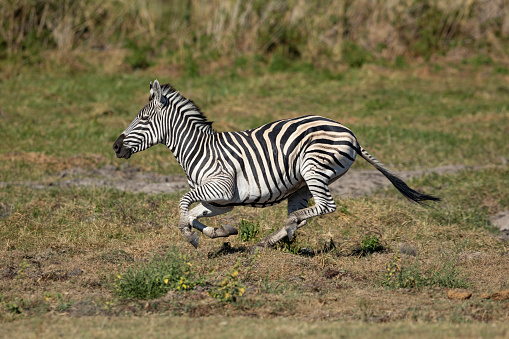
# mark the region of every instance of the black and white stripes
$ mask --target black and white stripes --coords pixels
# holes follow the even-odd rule
[[[236,229],[229,227],[214,229],[199,222],[198,218],[224,213],[239,205],[259,207],[271,206],[287,199],[289,218],[281,229],[265,238],[258,245],[262,247],[270,246],[285,236],[291,237],[296,229],[303,226],[308,218],[335,211],[336,206],[328,188],[329,183],[337,179],[347,172],[358,154],[376,167],[394,184],[399,191],[413,201],[438,200],[437,198],[414,191],[359,145],[355,136],[348,128],[332,120],[317,116],[309,116],[277,121],[248,131],[216,133],[195,104],[182,96],[168,84],[161,86],[156,79],[150,87],[150,101],[115,142],[114,147],[117,156],[127,158],[158,143],[164,143],[173,153],[187,175],[191,190],[182,197],[180,204],[181,217],[179,227],[190,243],[197,247],[198,237],[190,228],[194,227],[210,237],[228,236],[237,233]],[[311,196],[315,199],[315,205],[311,207],[306,206]],[[195,202],[200,202],[198,206],[189,211],[189,206]]]

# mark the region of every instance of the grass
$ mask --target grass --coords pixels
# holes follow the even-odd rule
[[[146,315],[154,313],[164,316],[182,315],[201,316],[222,314],[226,316],[255,314],[261,317],[309,317],[326,320],[332,313],[338,321],[405,321],[416,319],[427,322],[475,322],[483,311],[489,321],[505,321],[507,316],[503,302],[483,301],[479,294],[506,289],[507,251],[492,235],[485,222],[493,211],[504,208],[508,197],[505,189],[507,170],[494,168],[481,171],[472,170],[444,176],[430,175],[411,183],[418,187],[441,187],[439,196],[446,197],[446,202],[431,209],[410,205],[390,191],[371,198],[343,199],[341,203],[348,206],[348,213],[319,217],[301,229],[289,245],[282,244],[275,250],[261,252],[259,258],[253,261],[249,249],[257,239],[242,240],[239,236],[230,240],[229,250],[211,256],[219,247],[220,241],[203,238],[198,252],[185,244],[176,228],[178,196],[131,194],[100,188],[78,188],[59,190],[36,190],[12,185],[0,193],[0,201],[11,201],[14,208],[11,215],[3,219],[0,231],[1,255],[4,260],[0,314],[3,323],[43,316],[51,311],[77,316]],[[264,236],[285,221],[285,205],[264,209],[239,208],[227,215],[208,219],[207,224],[217,227],[227,220],[249,220],[260,227],[260,236]],[[395,244],[402,240],[419,248],[419,258],[415,260],[402,256],[404,272],[413,274],[409,284],[391,290],[377,285],[387,274],[385,268],[393,262]],[[454,287],[466,288],[474,293],[473,305],[457,311],[458,303],[448,301],[444,291]],[[374,245],[372,236],[368,236],[373,230],[386,249],[363,256],[358,255],[359,244]],[[149,280],[162,287],[171,276],[171,293],[145,294]],[[193,278],[179,271],[190,265],[197,268]],[[480,259],[460,259],[473,252],[481,252]],[[454,216],[450,208],[461,203],[461,214]],[[191,286],[200,279],[201,288],[177,288],[183,284]],[[371,301],[359,307],[360,296]],[[399,292],[401,287],[415,291]],[[77,269],[83,274],[70,274]]]
[[[242,241],[248,241],[256,239],[260,232],[260,225],[246,220],[241,220],[239,227],[239,236]]]
[[[369,63],[331,75],[296,62],[269,73],[270,64],[259,63],[260,70],[249,69],[250,59],[217,71],[201,69],[198,77],[170,75],[154,66],[117,76],[98,71],[33,73],[31,66],[21,67],[18,76],[7,76],[0,87],[0,118],[7,128],[2,130],[3,147],[0,153],[0,175],[5,184],[0,191],[0,320],[4,337],[36,334],[41,337],[65,334],[88,336],[136,336],[141,326],[144,335],[161,336],[170,329],[175,335],[244,336],[306,336],[325,337],[340,332],[348,336],[367,334],[386,336],[507,336],[507,302],[484,299],[480,295],[507,289],[507,244],[496,239],[490,216],[509,207],[509,171],[505,162],[509,118],[503,94],[507,89],[505,73],[497,72],[493,63],[432,66],[423,63],[396,68]],[[254,261],[251,246],[286,222],[286,204],[264,209],[238,208],[228,214],[202,220],[209,226],[231,225],[240,227],[240,235],[223,242],[202,237],[198,251],[185,243],[177,227],[179,194],[136,194],[103,187],[62,187],[48,183],[65,180],[64,170],[79,167],[91,170],[106,165],[122,166],[124,161],[115,158],[110,146],[147,100],[149,80],[169,81],[204,110],[219,131],[248,129],[276,119],[314,113],[341,121],[354,130],[363,146],[395,171],[446,165],[482,166],[447,174],[432,173],[407,181],[412,187],[441,197],[444,201],[429,208],[408,204],[393,187],[364,198],[335,197],[340,208],[334,214],[314,218],[289,241],[282,242],[276,249],[261,252]],[[181,169],[165,146],[157,146],[130,159],[128,163],[153,172],[181,175]],[[474,293],[469,301],[448,300],[446,290],[459,287]],[[400,254],[401,264],[394,260],[400,241],[417,248],[417,258]],[[387,279],[387,267],[400,275],[399,285],[385,286],[379,282]],[[30,180],[48,184],[44,189],[23,182]],[[354,168],[369,168],[359,159]]]
[[[465,280],[457,271],[454,262],[445,258],[441,258],[442,263],[440,267],[433,268],[428,272],[422,272],[419,262],[402,263],[401,255],[396,254],[386,266],[386,271],[382,285],[391,288],[421,288],[425,286],[436,286],[450,288],[468,288],[469,284]]]
[[[206,64],[226,57],[230,62],[245,55],[268,58],[280,56],[324,66],[340,62],[358,68],[375,57],[390,62],[404,56],[429,60],[449,54],[462,56],[466,63],[485,65],[507,56],[507,30],[504,25],[504,13],[492,2],[474,2],[463,0],[450,4],[434,0],[405,0],[363,3],[332,0],[282,3],[275,0],[261,0],[253,4],[242,4],[231,1],[215,4],[202,0],[191,2],[138,1],[134,2],[89,0],[71,4],[53,0],[44,2],[20,0],[6,3],[0,17],[1,26],[0,43],[2,47],[0,57],[35,65],[52,63],[44,52],[58,50],[58,59],[65,59],[70,64],[90,64],[89,59],[72,57],[72,51],[79,49],[94,53],[99,50],[123,46],[131,52],[122,58],[131,69],[146,68],[158,60],[185,63],[189,77],[200,75],[196,60]],[[284,60],[280,59],[273,63],[275,69],[289,68]]]
[[[372,67],[345,71],[343,80],[328,79],[309,71],[256,75],[238,78],[220,77],[216,74],[194,78],[161,77],[150,71],[132,73],[120,76],[86,73],[74,75],[23,73],[23,77],[9,78],[0,88],[0,106],[5,114],[2,118],[9,128],[3,131],[4,146],[0,154],[2,172],[7,180],[36,180],[74,166],[94,167],[106,164],[122,164],[114,156],[110,146],[147,101],[148,83],[156,76],[163,82],[169,82],[200,106],[219,131],[250,129],[274,120],[308,114],[317,114],[340,121],[352,129],[364,147],[386,164],[396,164],[396,169],[418,168],[454,164],[476,165],[481,158],[484,164],[498,164],[505,153],[506,141],[504,137],[508,123],[507,105],[501,92],[506,87],[504,75],[478,77],[464,65],[463,76],[469,74],[476,80],[465,82],[462,77],[447,75],[446,70],[424,77],[405,71],[394,70],[389,74]],[[160,145],[132,158],[129,162],[144,169],[169,174],[182,174],[180,167],[165,147]],[[359,161],[360,166],[368,166]]]
[[[40,319],[27,319],[14,323],[4,325],[5,337],[11,337],[20,334],[16,326],[23,326],[26,330],[22,337],[30,338],[36,335],[41,338],[51,338],[56,333],[75,336],[105,338],[116,337],[137,337],[146,335],[155,338],[168,338],[168,328],[172,328],[172,335],[181,338],[192,338],[206,336],[212,338],[220,338],[226,336],[233,336],[239,338],[250,338],[260,336],[274,338],[286,338],[290,336],[297,338],[306,338],[310,336],[317,338],[329,338],[339,333],[343,336],[353,338],[365,335],[370,337],[413,338],[445,338],[449,337],[476,338],[480,337],[503,338],[507,336],[508,330],[506,323],[495,326],[486,323],[474,324],[439,322],[435,324],[399,322],[377,324],[373,323],[347,323],[338,321],[322,320],[306,321],[290,319],[262,319],[243,317],[227,318],[214,316],[201,319],[199,325],[196,318],[182,317],[168,319],[164,317],[152,316],[131,318],[119,317],[104,318],[99,317],[65,318],[54,316],[50,316]]]
[[[157,257],[153,258],[148,262],[129,269],[125,273],[117,275],[114,284],[115,291],[121,298],[148,299],[154,299],[163,296],[170,290],[180,290],[184,291],[193,288],[200,283],[196,278],[191,263],[186,256],[182,256],[177,248],[173,247],[168,250],[164,257]]]

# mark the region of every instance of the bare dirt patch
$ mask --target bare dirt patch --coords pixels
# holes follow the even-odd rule
[[[25,185],[34,188],[85,186],[109,187],[124,191],[138,193],[157,194],[164,193],[168,194],[188,189],[188,184],[185,177],[177,175],[164,175],[156,173],[141,171],[139,167],[130,166],[126,163],[122,166],[118,167],[111,165],[107,165],[100,168],[91,170],[80,167],[66,169],[60,172],[59,177],[52,181],[46,182],[18,182],[0,183],[0,187],[7,185]],[[392,185],[378,170],[351,170],[343,177],[332,184],[330,188],[333,195],[345,197],[358,197],[371,194],[377,190]],[[443,174],[448,173],[455,173],[468,167],[462,165],[452,165],[423,170],[407,171],[397,171],[398,176],[405,180],[418,176],[431,173]]]

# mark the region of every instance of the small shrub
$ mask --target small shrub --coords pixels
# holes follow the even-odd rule
[[[131,51],[130,55],[125,58],[125,62],[126,62],[134,69],[145,69],[149,67],[150,63],[148,60],[149,55],[152,51],[151,47],[147,45],[140,46],[135,42],[133,40],[127,39],[125,43],[125,47]]]
[[[364,63],[368,62],[371,58],[371,54],[363,47],[353,42],[345,41],[342,47],[342,60],[351,67],[356,68],[360,68]]]
[[[240,227],[240,237],[241,241],[249,241],[255,239],[259,234],[261,229],[259,223],[254,224],[254,223],[245,220],[241,220]]]
[[[367,235],[361,242],[360,246],[360,250],[364,253],[372,253],[383,250],[383,246],[382,246],[380,241],[377,236],[373,235]]]
[[[386,266],[385,278],[382,285],[392,288],[412,288],[417,286],[417,279],[422,278],[417,266],[412,265],[403,269],[401,262],[401,258],[399,254],[396,254],[392,259]]]
[[[21,308],[18,304],[19,303],[14,302],[10,302],[6,304],[6,306],[9,312],[12,313],[16,314],[20,314],[22,313],[22,309]]]
[[[13,301],[4,303],[7,309],[10,313],[19,314],[23,313],[23,309],[27,309],[30,305],[30,303],[26,300],[25,299],[16,297]]]
[[[173,248],[163,257],[155,257],[148,262],[129,269],[123,275],[117,274],[114,285],[115,291],[119,296],[124,298],[153,299],[161,296],[165,294],[170,290],[187,290],[192,288],[200,283],[194,276],[191,263],[187,257],[178,253],[178,249]]]
[[[26,258],[23,258],[22,262],[19,264],[19,268],[17,278],[20,279],[25,277],[25,274],[26,270],[30,268],[30,264],[27,262]]]

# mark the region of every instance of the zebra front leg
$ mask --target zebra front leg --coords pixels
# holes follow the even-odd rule
[[[192,244],[196,249],[199,241],[199,236],[194,232],[191,231],[191,225],[189,221],[189,206],[194,202],[189,199],[185,194],[180,202],[180,213],[179,228],[182,233],[188,242]]]
[[[207,226],[203,224],[196,219],[204,217],[210,217],[226,213],[231,211],[234,207],[221,207],[213,206],[207,203],[203,202],[197,206],[192,209],[189,213],[190,221],[192,226],[197,229],[210,238],[225,237],[238,234],[237,229],[231,226],[223,225],[219,228],[215,228]]]

